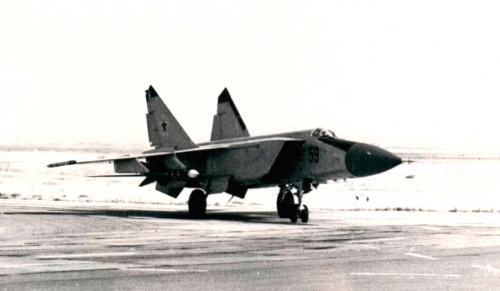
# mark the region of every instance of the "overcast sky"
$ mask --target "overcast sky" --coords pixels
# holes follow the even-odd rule
[[[500,148],[499,120],[500,76],[500,1],[184,1],[45,1],[0,1],[1,52],[0,57],[0,138],[2,143],[65,143],[94,142],[119,143],[142,142],[147,146],[145,90],[152,84],[194,141],[208,141],[218,95],[227,86],[252,135],[313,128],[320,126],[332,129],[341,137],[391,146],[403,146]]]

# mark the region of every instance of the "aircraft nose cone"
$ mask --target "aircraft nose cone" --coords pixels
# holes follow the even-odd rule
[[[357,143],[350,147],[345,156],[345,164],[349,172],[356,177],[363,177],[377,174],[391,169],[402,163],[401,158],[384,149],[372,145],[360,143]]]

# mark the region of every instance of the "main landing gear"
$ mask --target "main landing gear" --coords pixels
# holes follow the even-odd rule
[[[277,210],[280,218],[289,218],[293,224],[300,218],[303,223],[307,223],[309,219],[309,211],[307,206],[302,204],[302,198],[305,191],[301,188],[294,187],[297,189],[295,193],[292,193],[292,187],[285,186],[280,189],[277,201]],[[204,218],[206,214],[207,202],[207,196],[203,190],[199,189],[196,189],[191,192],[188,203],[189,215],[191,218],[198,219]],[[305,193],[310,192],[306,189]]]
[[[307,223],[309,219],[309,213],[307,205],[302,205],[302,199],[303,193],[302,189],[297,189],[297,193],[293,194],[290,187],[281,187],[280,192],[277,199],[277,211],[280,218],[289,218],[292,223],[296,223],[299,217],[303,223]],[[299,200],[297,204],[295,200]]]
[[[196,189],[191,192],[188,203],[189,215],[191,218],[200,219],[205,217],[206,211],[207,202],[206,201],[206,195],[204,191],[199,189]]]

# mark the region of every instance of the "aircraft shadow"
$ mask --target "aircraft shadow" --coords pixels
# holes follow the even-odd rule
[[[156,218],[181,220],[204,221],[208,220],[235,221],[249,223],[283,224],[290,224],[290,219],[279,219],[276,212],[245,212],[237,211],[237,212],[214,210],[212,211],[208,210],[205,219],[196,219],[190,218],[186,210],[180,211],[175,210],[171,211],[141,210],[129,210],[107,209],[72,209],[70,210],[57,210],[49,211],[45,210],[35,211],[16,211],[4,213],[10,215],[35,215],[88,216],[104,216],[128,218]]]

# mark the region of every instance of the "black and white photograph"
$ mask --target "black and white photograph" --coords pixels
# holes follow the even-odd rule
[[[499,290],[500,278],[500,121],[500,1],[439,0],[435,1],[356,0],[214,1],[21,0],[0,2],[0,216],[0,290]]]

